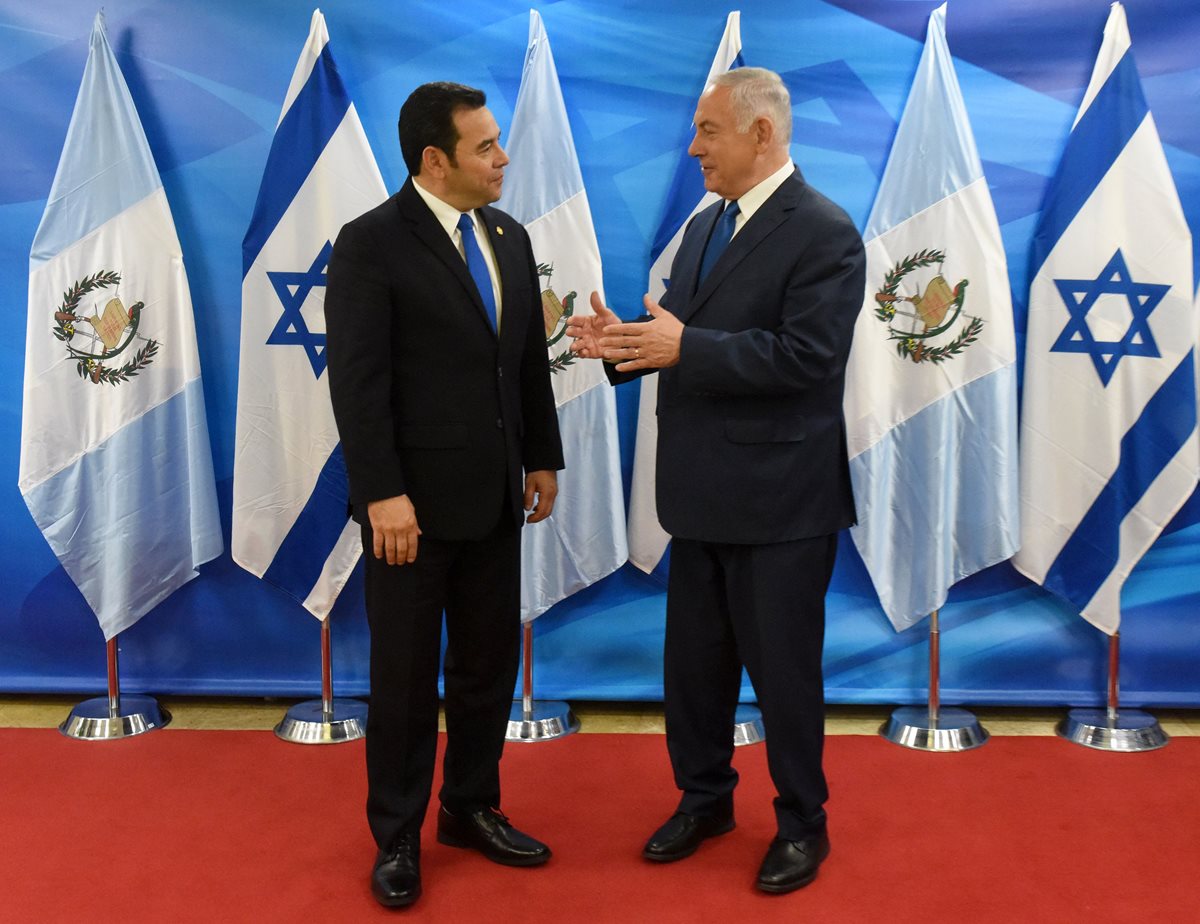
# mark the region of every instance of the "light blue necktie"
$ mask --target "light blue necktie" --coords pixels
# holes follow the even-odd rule
[[[467,267],[478,289],[490,323],[494,331],[497,330],[496,307],[491,278],[483,255],[476,240],[474,224],[469,213],[462,213],[457,225],[461,233]]]
[[[716,223],[709,240],[703,256],[697,282],[701,284],[721,254],[725,250],[733,235],[735,228],[736,218],[739,212],[739,206],[735,200],[727,203]]]

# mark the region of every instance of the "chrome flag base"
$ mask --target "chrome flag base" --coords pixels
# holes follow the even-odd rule
[[[929,708],[925,706],[904,706],[896,709],[880,731],[880,735],[893,743],[913,749],[937,752],[956,752],[980,747],[987,741],[989,736],[972,713],[965,709],[950,707],[940,709],[935,718],[931,717]]]
[[[750,745],[765,741],[766,735],[761,712],[755,705],[739,704],[735,712],[734,743],[735,747]]]
[[[121,695],[114,716],[109,697],[98,697],[86,700],[74,707],[68,717],[59,726],[60,733],[68,737],[83,740],[111,740],[130,737],[165,727],[171,720],[170,712],[160,707],[153,697],[141,695]]]
[[[1122,752],[1141,752],[1162,748],[1168,743],[1169,737],[1153,716],[1140,710],[1119,710],[1110,721],[1109,710],[1096,708],[1072,709],[1056,730],[1057,735],[1077,744],[1094,749]]]
[[[527,712],[522,702],[514,702],[507,728],[506,741],[527,742],[555,739],[577,732],[580,728],[580,723],[566,702],[556,701],[534,701]]]
[[[275,735],[283,740],[300,744],[332,744],[355,740],[364,737],[368,710],[366,703],[352,699],[332,699],[332,709],[327,711],[322,699],[303,701],[290,708],[274,730]]]

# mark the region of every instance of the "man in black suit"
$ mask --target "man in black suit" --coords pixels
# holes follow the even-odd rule
[[[363,529],[372,696],[367,727],[368,819],[379,850],[372,875],[372,891],[384,906],[410,905],[420,894],[419,833],[431,791],[437,738],[438,672],[443,611],[448,635],[444,671],[447,738],[437,840],[451,846],[476,848],[496,862],[522,866],[546,862],[548,847],[514,829],[500,812],[499,764],[516,678],[519,646],[520,524],[545,519],[552,510],[563,459],[546,351],[537,274],[528,237],[521,225],[488,204],[500,198],[506,156],[483,92],[456,84],[436,83],[418,87],[401,107],[398,136],[410,178],[395,197],[343,227],[328,267],[326,314],[330,390],[348,473],[353,514]]]
[[[778,74],[746,67],[715,78],[699,100],[690,154],[698,159],[707,189],[723,198],[690,221],[672,266],[669,288],[661,306],[645,297],[649,320],[624,324],[593,295],[594,318],[574,318],[568,331],[577,355],[605,358],[614,383],[659,369],[656,494],[659,522],[673,538],[668,589],[664,681],[668,748],[681,798],[677,811],[646,843],[644,857],[667,862],[689,856],[705,839],[733,829],[733,719],[744,664],[763,712],[778,831],[761,865],[756,884],[766,892],[789,892],[812,881],[829,848],[823,804],[828,796],[822,768],[824,598],[834,563],[838,530],[854,522],[842,408],[844,375],[855,319],[864,298],[865,268],[861,237],[844,211],[807,185],[790,160],[791,105]]]

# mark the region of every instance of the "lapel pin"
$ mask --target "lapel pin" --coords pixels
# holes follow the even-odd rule
[[[495,230],[498,235],[503,236],[504,232],[502,227],[497,226]]]

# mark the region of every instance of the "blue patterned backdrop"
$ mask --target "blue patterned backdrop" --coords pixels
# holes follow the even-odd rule
[[[240,304],[241,245],[282,101],[313,10],[294,0],[108,0],[109,32],[159,165],[182,243],[194,304],[216,471],[228,546]],[[83,68],[95,0],[35,4],[0,1],[0,151],[0,307],[6,320],[0,356],[0,690],[89,692],[104,686],[104,644],[96,622],[37,531],[16,489],[29,248],[48,193]],[[720,37],[728,8],[707,0],[563,0],[538,5],[552,42],[599,237],[609,300],[628,316],[640,310],[650,246],[702,81]],[[745,61],[781,71],[794,97],[795,159],[811,182],[865,223],[920,52],[931,0],[750,0],[741,4]],[[954,0],[948,12],[948,35],[1004,235],[1020,333],[1024,325],[1029,241],[1048,177],[1053,172],[1091,70],[1108,10],[1107,0]],[[333,0],[325,6],[333,50],[390,189],[405,178],[394,134],[397,108],[414,86],[435,78],[482,86],[502,127],[512,118],[528,27],[526,1]],[[161,692],[308,695],[319,690],[318,624],[301,608],[235,566],[226,555],[201,569],[201,576],[121,636],[123,687]],[[1080,704],[1101,700],[1107,640],[1003,564],[959,584],[943,612],[943,697],[946,702]],[[628,568],[559,605],[536,622],[537,688],[541,696],[608,699],[660,698],[663,585]],[[1200,503],[1194,498],[1128,581],[1123,600],[1123,702],[1200,705]],[[844,541],[831,592],[826,659],[828,698],[843,702],[916,702],[926,696],[927,627],[893,633],[850,542]],[[1131,0],[1127,7],[1136,58],[1190,225],[1200,232],[1200,9],[1194,0]],[[365,693],[367,636],[360,589],[345,592],[332,616],[337,692]],[[628,385],[618,392],[626,483],[631,459],[637,393]]]

